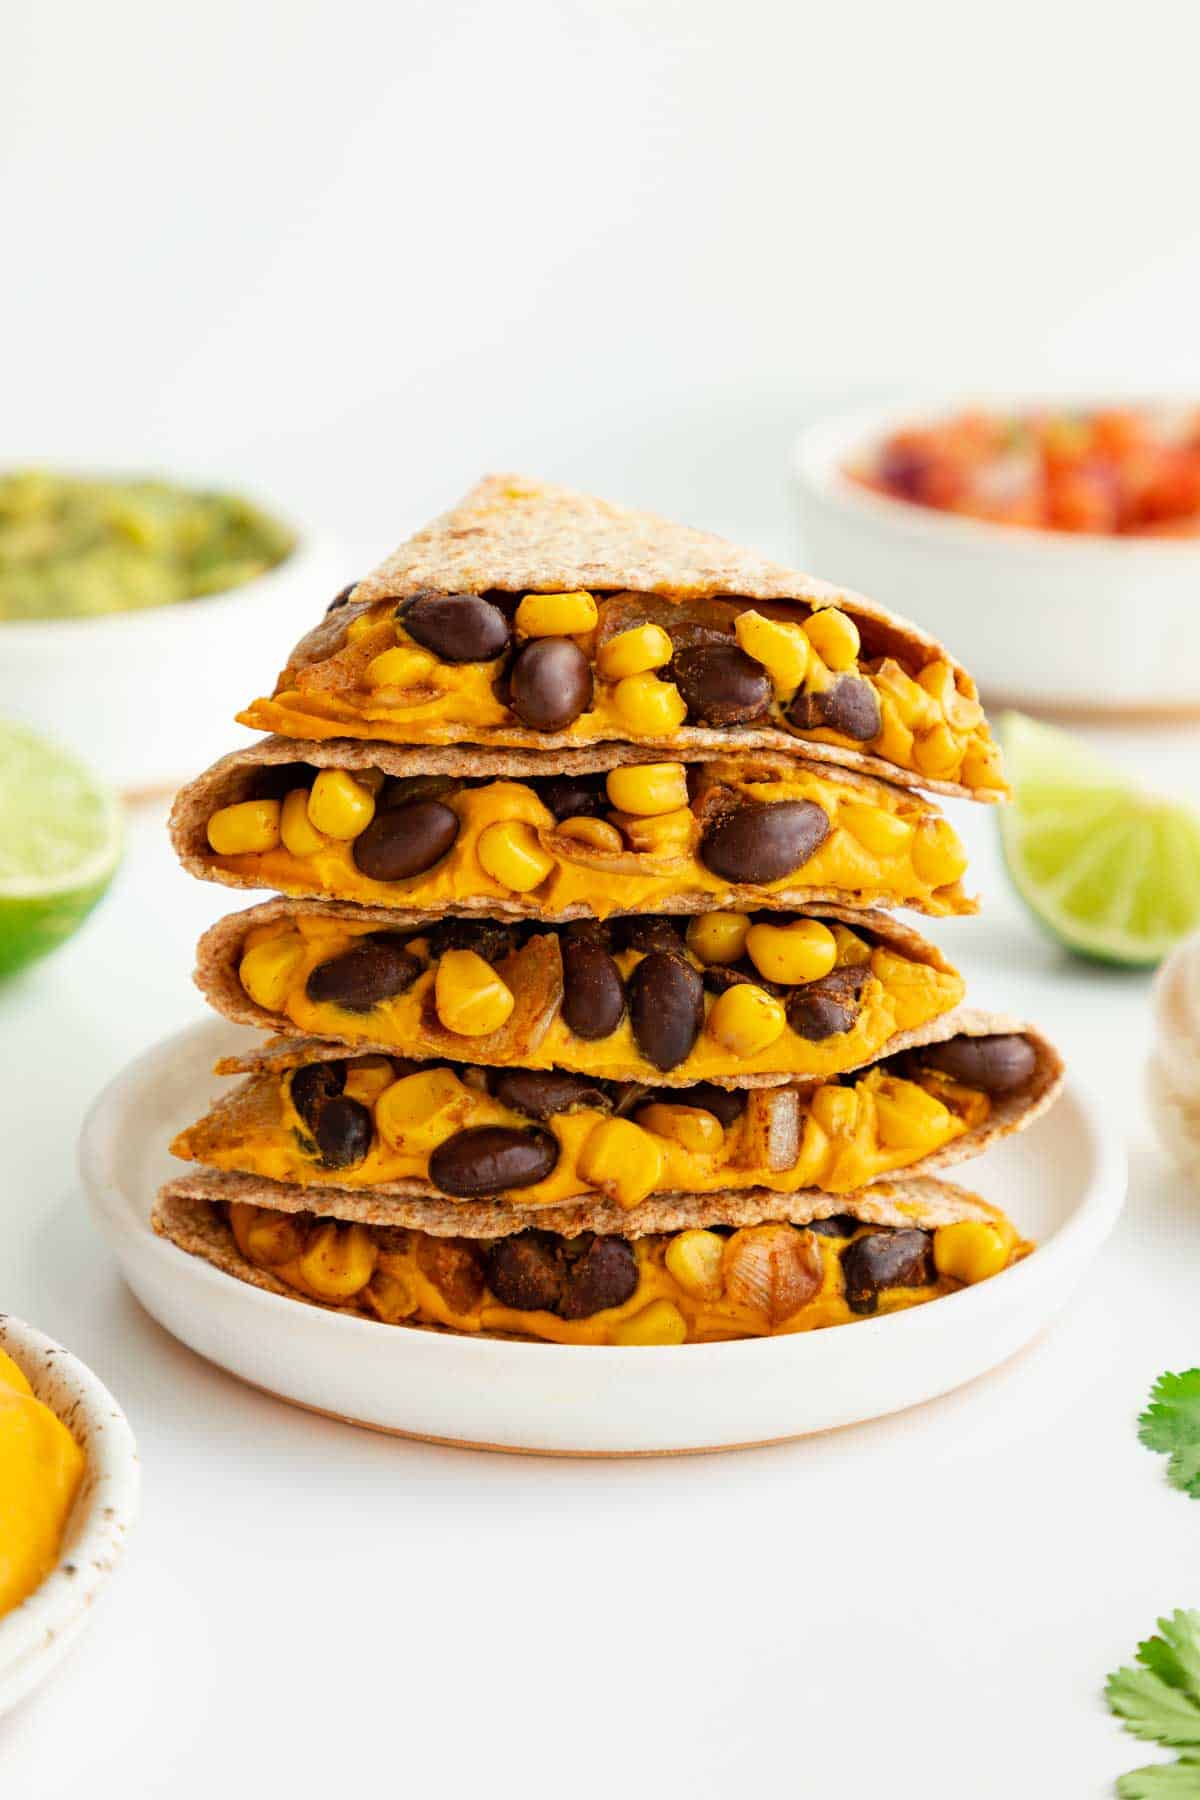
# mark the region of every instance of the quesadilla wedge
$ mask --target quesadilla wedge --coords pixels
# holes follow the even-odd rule
[[[178,794],[171,820],[172,839],[188,872],[223,883],[368,904],[551,919],[657,909],[693,912],[742,904],[792,906],[823,899],[854,906],[903,906],[934,915],[970,913],[977,905],[961,888],[967,858],[957,836],[933,803],[861,775],[779,756],[646,762],[644,750],[614,744],[548,758],[528,751],[409,750],[341,741],[296,743],[276,737],[225,758]]]
[[[714,913],[690,920],[640,915],[559,926],[484,918],[442,918],[317,902],[278,900],[225,917],[198,944],[196,980],[208,1003],[229,1019],[297,1037],[322,1037],[353,1048],[498,1066],[565,1070],[607,1078],[675,1085],[709,1079],[736,1085],[776,1084],[791,1077],[825,1078],[898,1048],[963,999],[963,980],[932,944],[891,916],[820,905],[802,915]]]
[[[649,1203],[635,1215],[598,1215],[595,1209],[557,1209],[529,1230],[526,1216],[490,1203],[390,1202],[391,1216],[361,1223],[345,1193],[331,1197],[338,1210],[323,1216],[289,1205],[292,1196],[248,1177],[210,1172],[166,1184],[151,1219],[157,1233],[227,1274],[270,1293],[381,1323],[574,1344],[672,1345],[789,1334],[897,1312],[999,1274],[1033,1250],[1003,1213],[966,1191],[930,1179],[910,1178],[832,1200],[812,1194]]]
[[[383,1197],[495,1199],[515,1209],[538,1209],[606,1199],[629,1211],[654,1196],[730,1195],[745,1191],[849,1193],[902,1170],[921,1175],[979,1154],[993,1140],[1025,1127],[1054,1100],[1062,1064],[1049,1044],[1028,1026],[964,1009],[929,1026],[920,1045],[828,1082],[743,1090],[700,1084],[665,1089],[550,1072],[417,1062],[378,1055],[338,1059],[322,1042],[251,1058],[252,1073],[171,1144],[179,1158],[297,1188],[348,1189],[373,1203]]]
[[[245,724],[297,738],[351,737],[405,744],[469,743],[556,751],[610,739],[666,751],[799,753],[917,787],[994,802],[1007,796],[1000,760],[971,678],[931,637],[872,602],[688,528],[546,483],[494,475],[335,600],[324,620],[294,648],[271,696],[257,699],[238,717]]]

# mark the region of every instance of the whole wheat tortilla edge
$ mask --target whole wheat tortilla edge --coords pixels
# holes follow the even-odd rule
[[[458,1202],[421,1195],[386,1195],[317,1187],[298,1188],[266,1178],[208,1169],[169,1180],[160,1190],[151,1220],[160,1232],[171,1217],[167,1203],[176,1200],[204,1202],[238,1201],[288,1213],[306,1212],[350,1222],[423,1230],[432,1236],[482,1238],[512,1235],[533,1226],[569,1237],[588,1231],[631,1238],[712,1225],[746,1226],[783,1220],[800,1224],[849,1212],[866,1224],[929,1229],[963,1219],[993,1219],[997,1210],[971,1191],[927,1177],[914,1176],[876,1184],[851,1194],[829,1195],[811,1189],[785,1196],[761,1189],[720,1191],[709,1195],[659,1195],[628,1211],[609,1200],[598,1199],[533,1210],[485,1200]]]
[[[278,898],[221,918],[203,934],[197,946],[194,981],[208,1004],[231,1022],[255,1027],[286,1040],[306,1039],[309,1035],[287,1019],[262,1009],[244,990],[238,976],[242,944],[249,931],[280,918],[305,914],[394,930],[432,922],[438,915],[425,912],[408,913],[339,903]],[[824,899],[804,901],[801,910],[814,916],[835,918],[852,927],[868,928],[894,950],[943,972],[953,972],[952,966],[937,947],[910,926],[885,913],[849,908]],[[397,1054],[397,1047],[365,1038],[351,1042],[330,1037],[328,1041],[357,1053]],[[888,1054],[924,1041],[928,1026],[896,1035],[879,1054]],[[796,1079],[795,1074],[746,1076],[739,1086],[777,1086]],[[668,1074],[661,1077],[658,1086],[689,1085],[694,1077],[674,1079]],[[487,916],[503,916],[491,907]]]

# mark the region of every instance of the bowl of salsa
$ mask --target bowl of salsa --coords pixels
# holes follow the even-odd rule
[[[1200,404],[1039,401],[861,413],[814,424],[800,435],[795,463],[805,558],[826,576],[871,593],[948,641],[976,674],[988,699],[1071,716],[1200,717]]]
[[[333,573],[318,543],[232,484],[183,481],[139,473],[104,473],[0,468],[0,714],[22,720],[75,749],[96,771],[128,793],[168,787],[210,755],[229,747],[229,724],[249,680],[272,679],[279,643],[289,641],[291,608],[300,620],[318,604]]]

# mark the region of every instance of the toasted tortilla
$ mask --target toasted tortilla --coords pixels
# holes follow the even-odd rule
[[[307,914],[325,919],[340,918],[358,924],[367,922],[380,929],[403,930],[432,923],[439,915],[312,900],[277,899],[224,917],[206,931],[198,943],[194,980],[209,1005],[229,1020],[271,1032],[288,1044],[314,1042],[289,1019],[261,1008],[244,989],[238,973],[246,937],[252,930],[280,918]],[[800,910],[811,916],[834,918],[853,928],[868,930],[897,953],[948,974],[955,971],[938,948],[891,914],[807,901]],[[352,1044],[331,1038],[329,1055],[380,1053],[398,1055],[397,1046],[356,1038]],[[719,1086],[781,1086],[798,1078],[793,1074],[755,1073],[740,1078],[720,1077]],[[879,1055],[887,1055],[930,1039],[925,1035],[935,1021],[928,1026],[895,1035]],[[656,1076],[655,1085],[676,1085],[696,1077],[674,1078],[669,1070]],[[491,916],[502,916],[498,907],[480,908]]]
[[[253,876],[217,867],[207,839],[207,824],[216,811],[250,797],[256,775],[263,768],[303,762],[318,768],[380,769],[389,776],[445,775],[530,780],[561,774],[586,775],[662,759],[639,744],[606,743],[547,756],[525,750],[469,749],[458,746],[405,747],[356,739],[299,740],[271,735],[252,746],[225,756],[177,792],[168,825],[174,848],[185,869],[198,878],[238,888],[261,891],[264,884]],[[561,920],[590,916],[590,908],[578,901],[551,915],[533,894],[508,896],[466,896],[454,902],[451,911],[514,919],[534,917]],[[794,910],[815,901],[854,905],[854,895],[838,889],[800,886],[765,893],[757,888],[730,885],[721,900],[725,904]],[[850,770],[821,767],[810,758],[794,756],[751,759],[758,767],[811,761],[821,778],[873,799],[876,780]],[[688,913],[709,910],[720,901],[712,894],[682,895],[654,903],[653,911]],[[685,745],[672,760],[712,761],[711,752]],[[299,898],[325,900],[298,886],[278,889]],[[925,802],[932,816],[941,812],[934,802]],[[910,909],[922,910],[918,902],[906,902]]]
[[[494,1202],[354,1195],[335,1189],[297,1189],[263,1178],[207,1170],[168,1181],[158,1194],[151,1221],[155,1231],[237,1275],[246,1267],[224,1222],[212,1209],[218,1202],[243,1202],[282,1212],[306,1212],[347,1222],[405,1227],[441,1237],[492,1238],[511,1235],[535,1226],[570,1238],[586,1231],[629,1238],[717,1225],[737,1227],[783,1221],[799,1224],[848,1213],[869,1225],[931,1229],[963,1219],[990,1220],[998,1210],[969,1191],[940,1181],[912,1176],[876,1184],[851,1194],[829,1195],[809,1190],[785,1197],[765,1190],[726,1191],[704,1196],[655,1196],[629,1213],[612,1201],[598,1200],[531,1211]],[[257,1284],[296,1298],[295,1291],[275,1282],[266,1270],[252,1269]]]
[[[961,1008],[905,1036],[907,1049],[939,1043],[958,1036],[1021,1035],[1033,1048],[1036,1062],[1028,1084],[1018,1092],[993,1098],[988,1119],[905,1169],[903,1179],[918,1178],[979,1156],[991,1145],[1027,1127],[1052,1104],[1062,1086],[1063,1064],[1056,1050],[1036,1029],[1008,1016]],[[296,1063],[337,1059],[338,1050],[324,1040],[307,1040],[299,1044],[271,1044],[244,1058],[227,1059],[217,1065],[219,1074],[248,1073],[250,1077],[220,1098],[192,1131],[200,1138],[195,1151],[197,1161],[203,1164],[205,1144],[242,1136],[259,1124],[274,1122],[277,1100],[273,1076]],[[268,1179],[267,1187],[298,1196],[289,1210],[334,1211],[344,1204],[373,1206],[396,1199],[462,1206],[449,1201],[430,1182],[412,1177],[377,1184],[370,1190],[340,1186],[337,1171],[328,1171],[321,1185],[277,1183]],[[597,1194],[563,1207],[539,1207],[496,1201],[503,1211],[512,1210],[539,1224],[558,1212],[573,1213],[583,1207],[601,1207],[627,1219],[632,1216]],[[634,1210],[640,1217],[643,1206],[702,1203],[714,1197],[667,1193],[655,1195]],[[785,1145],[796,1130],[790,1107],[783,1123]],[[721,1190],[720,1199],[743,1198],[758,1190]],[[342,1196],[332,1204],[309,1202],[312,1194]],[[383,1218],[356,1211],[345,1216],[383,1223]],[[867,1185],[871,1191],[898,1178],[885,1176]],[[812,1086],[790,1077],[787,1084],[799,1087]],[[863,1074],[883,1057],[862,1066]]]
[[[869,599],[746,551],[718,537],[550,483],[504,474],[484,478],[459,504],[409,539],[355,587],[348,602],[330,613],[296,645],[279,680],[285,686],[302,669],[340,650],[348,625],[369,606],[383,599],[404,599],[424,590],[447,592],[550,592],[579,589],[651,595],[681,602],[714,599],[801,603],[801,618],[812,610],[835,605],[856,621],[865,657],[892,656],[911,667],[942,659],[954,669],[961,692],[978,700],[976,683],[933,637]],[[769,727],[714,728],[686,726],[660,738],[643,740],[639,748],[659,747],[676,756],[692,751],[774,751],[854,768],[904,786],[986,801],[1004,800],[1005,789],[976,789],[905,770],[867,752]],[[513,725],[502,728],[506,743],[547,751],[568,749],[578,742],[568,734],[535,732]]]

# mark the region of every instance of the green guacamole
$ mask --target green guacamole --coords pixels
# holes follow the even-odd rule
[[[192,491],[154,480],[110,481],[33,471],[0,474],[0,622],[91,617],[212,595],[245,583],[286,558],[295,547],[294,533],[244,500],[226,493]]]

